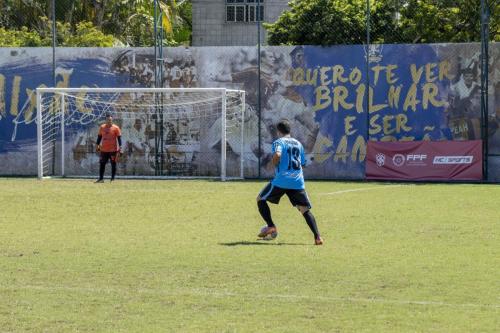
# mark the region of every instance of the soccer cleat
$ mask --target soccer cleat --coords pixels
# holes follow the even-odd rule
[[[267,227],[263,227],[258,235],[259,238],[262,238],[266,240],[270,240],[276,238],[278,234],[277,229],[276,227],[271,227],[265,226]]]
[[[323,245],[323,239],[320,237],[319,237],[315,239],[315,245]]]
[[[104,179],[99,179],[94,182],[96,183],[104,183]]]
[[[116,179],[112,178],[111,177],[110,182],[112,182]]]

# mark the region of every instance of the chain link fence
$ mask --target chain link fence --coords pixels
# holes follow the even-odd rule
[[[148,87],[159,85],[166,87],[222,87],[246,90],[245,129],[245,175],[251,177],[269,177],[273,172],[270,163],[270,144],[276,135],[275,122],[288,117],[314,162],[307,172],[317,178],[362,178],[367,141],[436,140],[484,140],[487,178],[500,180],[499,77],[500,4],[496,0],[444,1],[426,0],[294,0],[290,2],[283,0],[136,0],[124,1],[112,0],[78,1],[32,0],[28,1],[4,0],[0,5],[0,47],[50,47],[54,62],[49,66],[54,78],[51,85],[72,86],[78,72],[71,67],[89,60],[73,59],[71,47],[114,47],[100,52],[98,57],[111,59],[110,69],[123,77],[105,84]],[[155,33],[163,30],[162,53],[154,52]],[[155,74],[155,53],[162,65],[161,73]]]

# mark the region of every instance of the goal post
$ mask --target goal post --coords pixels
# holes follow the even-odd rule
[[[245,91],[221,88],[37,88],[37,129],[38,177],[94,177],[98,176],[99,157],[95,150],[98,129],[105,121],[105,117],[108,113],[122,130],[122,154],[117,167],[117,178],[203,178],[238,179],[244,178],[245,134]]]

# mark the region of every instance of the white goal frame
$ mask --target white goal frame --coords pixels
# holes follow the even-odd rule
[[[220,179],[223,181],[231,179],[244,179],[244,130],[245,108],[245,91],[222,88],[36,88],[36,99],[37,113],[36,117],[37,129],[37,173],[39,179],[50,178],[54,176],[44,176],[43,144],[42,107],[42,95],[48,93],[65,95],[63,94],[92,93],[157,93],[208,92],[219,93],[222,105],[221,110],[221,152]],[[227,101],[228,93],[237,93],[241,94],[241,139],[240,162],[240,172],[239,176],[228,177],[226,173],[227,149],[226,127],[227,107]],[[61,118],[60,123],[61,143],[60,148],[62,157],[59,166],[61,171],[59,177],[89,178],[89,176],[70,176],[66,175],[65,158],[64,159],[65,149],[65,98],[61,98],[61,101],[59,110]],[[175,179],[186,178],[190,179],[211,178],[218,178],[220,177],[202,176],[143,176],[139,175],[135,176],[121,176],[117,175],[117,178],[146,179]]]

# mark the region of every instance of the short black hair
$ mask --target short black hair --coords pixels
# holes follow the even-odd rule
[[[290,134],[291,128],[289,121],[285,119],[282,119],[277,125],[277,130],[281,133],[287,135],[285,134]]]
[[[105,118],[112,117],[112,114],[110,113],[106,113],[105,116]]]

